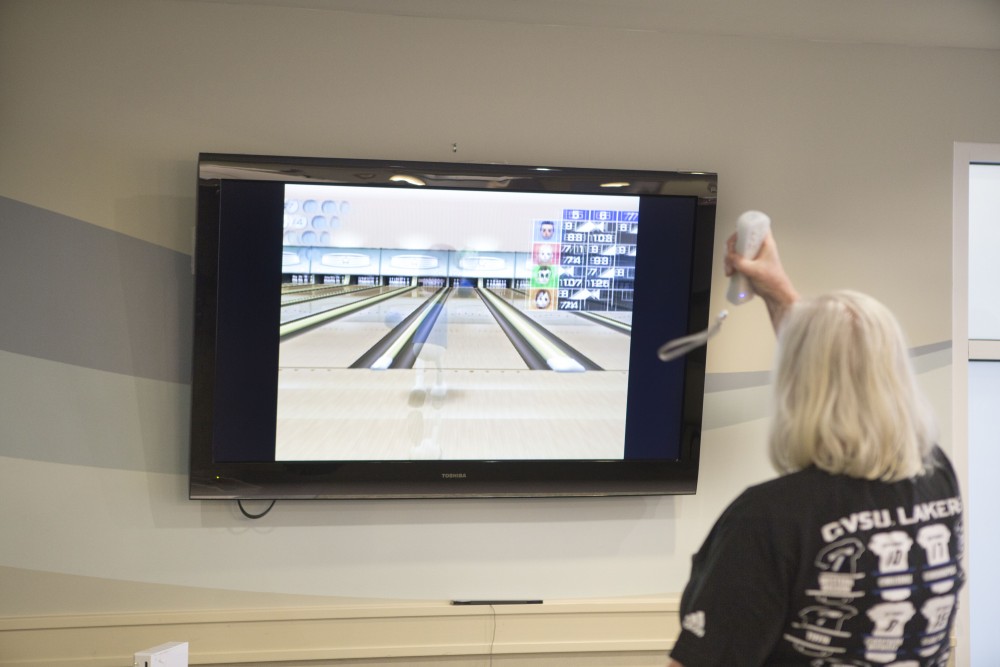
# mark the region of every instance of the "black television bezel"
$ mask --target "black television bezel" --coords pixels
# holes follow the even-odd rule
[[[206,500],[533,497],[624,496],[694,494],[697,485],[705,374],[706,348],[699,348],[675,363],[684,363],[684,392],[679,460],[383,461],[218,462],[213,459],[213,422],[215,396],[220,205],[221,185],[225,180],[404,187],[413,186],[388,180],[400,172],[420,178],[428,188],[497,190],[533,192],[609,194],[607,182],[625,183],[614,189],[615,194],[689,197],[696,201],[687,332],[691,333],[707,328],[714,243],[717,174],[698,171],[661,171],[444,162],[433,162],[201,153],[198,162],[197,208],[189,498]]]

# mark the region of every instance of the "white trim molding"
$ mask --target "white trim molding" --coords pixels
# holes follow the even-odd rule
[[[454,605],[447,602],[391,602],[315,608],[235,610],[0,618],[0,667],[122,667],[130,663],[134,652],[169,641],[188,641],[190,665],[273,665],[285,667],[302,664],[347,666],[363,659],[365,666],[386,665],[482,665],[487,657],[493,665],[569,666],[580,665],[662,666],[679,630],[677,597],[641,597],[624,599],[547,601],[541,604]]]
[[[1000,361],[1000,341],[994,340],[968,340],[968,361]]]

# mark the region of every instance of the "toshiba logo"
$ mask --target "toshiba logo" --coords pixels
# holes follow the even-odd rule
[[[441,476],[446,479],[463,479],[467,477],[467,473],[442,473]]]

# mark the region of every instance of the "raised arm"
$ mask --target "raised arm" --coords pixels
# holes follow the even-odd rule
[[[756,258],[747,258],[735,253],[736,234],[731,235],[727,241],[727,253],[725,259],[725,276],[730,276],[735,272],[740,272],[749,279],[756,293],[765,301],[772,324],[776,334],[786,312],[800,297],[783,267],[779,257],[776,242],[769,231]]]

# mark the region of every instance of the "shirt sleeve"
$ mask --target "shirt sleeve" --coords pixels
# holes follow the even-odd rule
[[[762,665],[780,640],[785,621],[794,572],[789,554],[794,552],[794,529],[769,512],[768,506],[744,492],[720,517],[702,547],[693,558],[691,578],[682,596],[680,611],[682,629],[670,657],[688,667],[705,667],[723,665]]]

